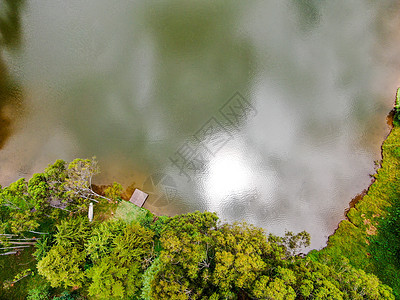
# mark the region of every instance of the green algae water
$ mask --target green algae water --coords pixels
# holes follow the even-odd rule
[[[217,211],[223,219],[249,222],[278,234],[286,230],[311,232],[313,249],[322,247],[341,219],[352,197],[368,186],[375,160],[380,159],[380,145],[388,131],[385,119],[393,104],[399,76],[396,68],[399,64],[398,1],[380,1],[376,3],[361,1],[254,1],[248,3],[233,1],[31,1],[0,1],[1,34],[0,81],[0,185],[6,185],[20,177],[29,177],[57,159],[71,160],[77,157],[98,157],[102,172],[96,183],[103,184],[118,180],[126,187],[132,184],[151,194],[144,206],[158,214],[172,214],[203,210]]]

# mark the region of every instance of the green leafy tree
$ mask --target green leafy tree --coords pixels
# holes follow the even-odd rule
[[[84,268],[86,256],[86,252],[83,251],[85,242],[89,236],[91,231],[90,225],[87,218],[79,217],[63,220],[57,227],[57,233],[54,235],[55,239],[55,244],[42,259],[38,262],[37,267],[39,273],[49,281],[52,287],[80,287],[83,285],[85,277],[84,272]]]
[[[50,245],[51,243],[51,238],[47,236],[44,237],[36,242],[34,246],[35,246],[35,251],[33,254],[37,261],[39,261],[47,254],[51,247]]]
[[[285,258],[286,250],[285,246],[270,242],[262,229],[245,224],[218,225],[218,218],[215,214],[195,212],[170,218],[164,226],[160,238],[162,249],[155,266],[151,266],[145,275],[143,295],[144,299],[194,299],[207,298],[236,299],[239,295],[243,296],[252,294],[254,286],[259,278],[268,273],[269,270],[277,267],[281,259]]]
[[[32,178],[27,182],[22,178],[4,188],[0,188],[0,225],[1,235],[0,239],[3,244],[8,246],[12,245],[16,248],[20,243],[33,244],[41,239],[34,240],[30,238],[32,234],[43,234],[43,228],[51,229],[55,217],[61,217],[61,214],[53,214],[51,211],[51,204],[54,194],[49,179],[52,175],[48,175],[45,170],[45,173],[34,174]],[[50,166],[48,169],[50,174],[55,173],[53,169],[59,169],[60,167],[56,167]],[[58,161],[55,165],[60,164]]]
[[[76,159],[69,164],[67,170],[67,176],[65,180],[64,189],[66,190],[67,194],[70,199],[74,199],[77,204],[81,205],[85,203],[85,200],[98,201],[97,199],[100,198],[107,200],[111,200],[106,197],[102,196],[92,190],[92,178],[100,172],[95,156],[92,159]]]
[[[45,170],[43,174],[47,184],[49,191],[46,196],[49,203],[54,202],[54,203],[61,202],[61,203],[70,201],[67,196],[64,186],[68,174],[66,169],[67,163],[63,160],[58,160],[53,164],[48,166]]]
[[[111,186],[107,187],[104,192],[105,196],[110,199],[115,201],[117,200],[121,200],[121,194],[123,190],[123,189],[122,185],[116,182],[114,182]]]
[[[15,182],[11,183],[9,186],[4,188],[0,190],[0,204],[10,208],[11,210],[28,211],[34,207],[30,200],[27,183],[23,177]]]
[[[151,279],[147,278],[147,297],[154,299],[180,299],[199,298],[203,291],[208,285],[211,279],[209,270],[212,256],[213,240],[211,232],[217,229],[217,224],[218,218],[215,214],[206,212],[206,213],[195,212],[190,214],[180,215],[169,219],[161,233],[160,241],[163,250],[160,252],[159,265],[157,272],[153,272]]]
[[[92,177],[100,172],[95,158],[92,159],[76,159],[68,164],[62,160],[58,160],[53,164],[48,166],[43,173],[34,174],[28,184],[28,188],[29,196],[35,208],[47,213],[46,208],[50,207],[75,211],[86,210],[87,206],[90,201],[98,201],[99,198],[110,200],[94,192],[92,188]],[[117,186],[113,190],[117,191]]]
[[[37,220],[34,216],[34,214],[30,212],[21,212],[17,211],[10,214],[9,224],[11,232],[16,234],[20,234],[27,231],[31,231],[37,229],[40,225]]]
[[[215,241],[215,268],[212,277],[212,281],[222,297],[227,297],[232,291],[236,294],[246,291],[250,291],[256,280],[260,276],[270,267],[270,260],[280,256],[282,252],[279,248],[275,249],[269,243],[263,230],[244,223],[231,225],[225,224],[212,234]],[[273,252],[278,249],[277,253]]]
[[[116,237],[122,235],[123,231],[126,226],[125,222],[119,221],[111,220],[99,224],[94,228],[89,239],[87,241],[85,245],[85,249],[93,262],[97,262],[100,259],[109,255],[113,249],[114,245],[114,241]]]
[[[94,296],[100,299],[109,299],[121,297],[132,297],[139,294],[142,283],[142,276],[146,267],[148,266],[153,255],[153,232],[136,223],[134,223],[124,228],[123,233],[119,235],[121,224],[116,222],[114,224],[110,224],[112,231],[117,232],[117,234],[112,234],[109,238],[100,243],[92,240],[87,244],[95,255],[95,264],[86,272],[91,281],[89,288],[89,295]],[[110,227],[106,228],[102,227],[99,232],[105,232],[109,231]],[[104,251],[99,251],[99,249],[107,249]],[[109,245],[113,245],[110,250]],[[112,244],[109,242],[112,238]]]
[[[39,227],[37,215],[32,209],[34,208],[33,202],[28,192],[28,185],[24,178],[21,178],[7,187],[0,190],[0,204],[2,207],[2,218],[4,229],[8,228],[12,233],[21,234],[26,231],[33,230]]]
[[[299,232],[301,233],[295,234],[291,231],[287,231],[283,237],[275,237],[275,241],[279,244],[285,246],[286,252],[286,256],[289,257],[294,256],[297,254],[306,247],[310,246],[310,234],[305,231]],[[272,238],[271,236],[270,234],[270,238]]]
[[[48,280],[52,287],[62,287],[66,288],[75,287],[81,287],[85,281],[85,277],[83,268],[86,256],[85,252],[81,251],[76,248],[70,247],[67,248],[60,245],[54,245],[43,259],[38,262],[37,267],[39,274],[43,276]]]
[[[33,175],[33,177],[29,180],[28,185],[28,189],[27,189],[33,203],[35,210],[43,212],[48,208],[49,204],[48,200],[49,198],[50,191],[50,187],[46,179],[45,175],[41,173],[38,173]]]
[[[394,299],[391,289],[387,286],[381,283],[375,275],[366,273],[362,270],[358,270],[351,266],[346,258],[342,257],[340,264],[331,265],[326,261],[328,264],[310,260],[309,258],[298,258],[287,266],[294,272],[296,278],[296,282],[292,284],[293,289],[298,291],[298,297],[313,297],[317,299]]]
[[[88,270],[86,275],[92,280],[88,290],[91,296],[96,296],[101,299],[122,298],[124,297],[126,293],[124,283],[123,285],[124,280],[127,276],[128,268],[122,267],[115,262],[110,256],[104,258],[95,266]]]
[[[47,282],[46,284],[40,285],[34,288],[29,290],[28,293],[27,300],[45,300],[50,299],[50,287]]]
[[[264,299],[285,300],[296,299],[296,294],[293,288],[284,280],[278,277],[271,280],[266,276],[262,276],[255,284],[254,288],[252,292],[258,299]]]
[[[75,217],[62,221],[57,227],[57,232],[54,236],[56,241],[56,244],[61,246],[67,248],[73,247],[83,251],[85,242],[88,238],[90,234],[91,230],[91,226],[88,220],[88,218],[84,217]]]
[[[69,300],[80,299],[80,297],[77,297],[77,293],[76,292],[72,293],[70,291],[66,290],[67,291],[63,291],[60,296],[54,297],[53,300]]]

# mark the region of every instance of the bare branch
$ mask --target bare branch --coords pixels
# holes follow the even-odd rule
[[[15,251],[12,252],[0,253],[1,256],[8,255],[12,255],[18,253]]]
[[[29,232],[37,234],[50,234],[48,233],[38,232],[34,231],[27,231]]]

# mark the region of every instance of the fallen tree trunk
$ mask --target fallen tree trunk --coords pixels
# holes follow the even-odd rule
[[[23,245],[33,245],[37,242],[7,242],[8,244]]]
[[[0,253],[1,256],[6,255],[12,255],[18,253],[15,251],[12,252]]]
[[[16,239],[10,238],[9,241],[25,241],[34,240],[38,240],[41,238],[30,238]]]
[[[29,232],[37,234],[44,234],[42,235],[46,234],[50,234],[48,233],[41,232],[31,231],[27,231]]]
[[[11,249],[16,249],[25,248],[29,248],[30,246],[31,245],[28,245],[24,246],[20,246],[10,247],[6,247],[0,248],[0,250]]]

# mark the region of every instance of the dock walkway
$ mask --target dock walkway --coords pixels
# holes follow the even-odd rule
[[[134,204],[140,207],[142,207],[144,204],[148,196],[148,194],[138,189],[135,189],[129,201]]]

